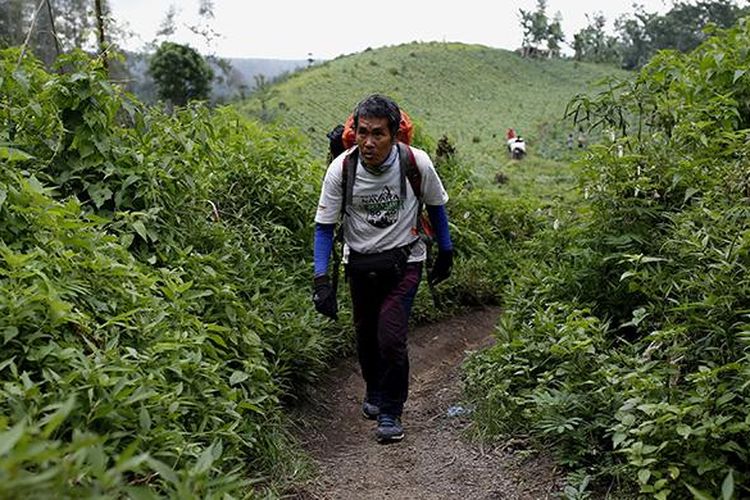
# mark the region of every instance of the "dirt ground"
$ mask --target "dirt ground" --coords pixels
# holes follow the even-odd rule
[[[376,442],[374,432],[376,424],[361,417],[360,406],[364,388],[356,359],[342,360],[329,379],[318,386],[315,407],[306,410],[305,427],[300,434],[305,436],[304,444],[319,466],[319,478],[299,489],[295,496],[300,499],[486,499],[557,499],[563,479],[552,460],[538,453],[514,449],[512,441],[490,445],[471,442],[461,433],[471,424],[469,416],[460,412],[462,392],[459,367],[467,352],[489,345],[499,312],[498,308],[488,308],[439,323],[419,327],[410,333],[409,346],[411,368],[410,393],[402,419],[406,435],[402,442],[384,445]]]

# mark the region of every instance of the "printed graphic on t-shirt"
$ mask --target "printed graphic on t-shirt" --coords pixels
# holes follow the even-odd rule
[[[386,228],[396,223],[399,218],[399,213],[402,203],[398,194],[393,192],[387,185],[379,193],[360,197],[360,203],[366,215],[366,219],[369,224],[378,228]]]

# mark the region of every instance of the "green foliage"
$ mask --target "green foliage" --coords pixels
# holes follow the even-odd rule
[[[332,355],[348,346],[352,332],[323,322],[310,305],[311,208],[316,202],[324,166],[310,158],[307,140],[295,131],[252,123],[230,109],[212,110],[190,103],[169,115],[142,105],[108,82],[100,65],[79,52],[59,60],[65,71],[52,75],[12,50],[0,56],[0,163],[0,381],[0,496],[132,496],[215,497],[251,495],[259,482],[272,488],[297,479],[304,472],[285,432],[282,403],[295,397],[301,385],[315,381]],[[475,81],[469,94],[456,89],[438,105],[429,100],[439,88],[410,61],[424,59],[433,71],[467,61],[487,65],[489,79],[515,67],[519,60],[500,51],[457,45],[415,45],[396,48],[394,60],[382,60],[380,50],[363,53],[368,69],[387,79],[372,84],[410,82],[401,96],[415,121],[415,145],[432,152],[436,146],[432,133],[470,110],[470,118],[459,120],[457,150],[435,161],[452,199],[450,209],[457,252],[453,278],[437,289],[440,311],[433,308],[425,285],[416,306],[416,320],[432,319],[470,304],[497,303],[514,267],[513,251],[551,223],[549,200],[527,199],[517,190],[520,184],[537,183],[546,196],[553,184],[570,182],[568,171],[554,172],[560,165],[527,163],[528,169],[509,173],[510,181],[499,190],[481,177],[505,157],[502,137],[495,142],[481,119],[488,111]],[[284,90],[300,84],[294,76],[268,95],[268,106],[283,98],[282,118],[300,117],[304,132],[323,142],[328,118],[341,121],[367,89],[352,85],[360,79],[337,78],[320,101],[303,99],[307,112]],[[516,78],[526,84],[548,71],[542,65],[530,64],[530,74]],[[531,127],[537,116],[526,109],[512,112]],[[332,74],[351,67],[344,61],[322,65]],[[489,163],[472,171],[466,166],[485,153]],[[580,76],[568,64],[556,83]],[[478,135],[484,153],[462,148]],[[567,97],[584,84],[577,81],[559,92]],[[559,103],[542,96],[540,103],[560,112]],[[491,85],[491,96],[505,96],[504,86]],[[332,104],[322,113],[315,103]],[[329,78],[313,68],[305,73]]]
[[[309,305],[310,207],[315,204],[322,165],[311,169],[303,140],[292,132],[255,125],[227,108],[211,112],[202,106],[188,106],[171,115],[143,107],[108,84],[99,66],[80,53],[64,60],[68,73],[51,75],[26,58],[19,67],[17,50],[2,53],[0,156],[0,380],[0,496],[132,496],[162,494],[183,498],[248,494],[254,481],[294,481],[301,472],[285,433],[280,401],[322,371],[324,360],[346,337],[325,325]]]
[[[693,3],[685,2],[676,2],[667,14],[661,15],[646,12],[642,6],[637,6],[632,14],[622,16],[616,20],[615,25],[621,59],[620,66],[626,69],[634,69],[642,67],[660,50],[676,50],[682,52],[688,52],[694,49],[707,38],[711,27],[728,28],[737,23],[741,17],[748,14],[748,9],[736,6],[732,0],[707,0]]]
[[[67,71],[52,76],[28,58],[18,67],[18,51],[7,51],[2,58],[0,150],[4,168],[0,177],[0,339],[3,343],[0,436],[0,496],[15,496],[26,490],[37,496],[66,495],[217,497],[251,491],[257,481],[279,488],[304,472],[285,432],[282,402],[295,397],[300,387],[315,380],[331,356],[351,342],[350,331],[325,324],[310,305],[309,282],[312,228],[310,211],[317,199],[324,166],[309,159],[306,140],[296,132],[250,122],[230,109],[210,110],[201,105],[188,105],[171,114],[145,107],[109,83],[98,63],[79,52],[61,60]],[[415,319],[433,319],[467,305],[496,303],[512,269],[511,245],[528,240],[540,229],[539,203],[483,185],[456,148],[435,161],[453,201],[450,207],[457,253],[454,277],[436,291],[442,308],[435,310],[423,286]],[[436,145],[421,119],[415,119],[415,144],[431,151]]]
[[[593,16],[593,20],[587,16],[589,24],[574,35],[573,46],[576,60],[583,61],[610,63],[615,63],[619,62],[619,56],[617,42],[617,38],[609,35],[605,32],[606,18],[600,13]]]
[[[196,51],[188,46],[165,41],[159,47],[151,58],[149,64],[149,71],[157,86],[159,97],[178,106],[182,106],[192,100],[207,100],[210,92],[213,71],[203,57]]]
[[[467,373],[468,388],[476,398],[485,434],[527,432],[541,442],[553,444],[563,462],[590,472],[595,480],[614,475],[652,498],[745,498],[750,492],[750,418],[750,343],[750,273],[750,177],[747,136],[750,125],[748,65],[749,24],[743,21],[735,28],[712,36],[690,55],[662,53],[651,61],[634,81],[614,84],[594,98],[579,98],[570,110],[578,121],[617,132],[612,141],[592,148],[580,165],[580,194],[575,211],[555,209],[557,222],[538,234],[519,255],[519,272],[510,278],[506,313],[498,329],[498,345],[470,360]],[[571,486],[570,496],[582,493]]]

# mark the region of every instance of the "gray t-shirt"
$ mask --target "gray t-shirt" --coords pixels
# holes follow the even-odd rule
[[[362,253],[376,253],[409,244],[418,239],[417,216],[419,201],[411,188],[410,182],[406,181],[406,200],[401,200],[401,182],[397,146],[385,162],[391,164],[380,174],[372,174],[359,162],[356,171],[350,214],[344,218],[344,260],[347,261],[349,248]],[[344,187],[342,181],[344,158],[353,151],[350,149],[332,161],[326,173],[315,218],[315,223],[332,224],[337,222],[341,213]],[[448,200],[448,196],[427,153],[411,146],[421,176],[422,200],[425,205],[444,205]],[[419,241],[412,248],[409,262],[423,261],[426,256],[425,242]]]

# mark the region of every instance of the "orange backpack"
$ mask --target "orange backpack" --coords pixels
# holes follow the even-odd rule
[[[411,144],[413,137],[413,123],[409,116],[405,111],[401,110],[401,120],[399,125],[399,129],[397,133],[397,140],[406,144]],[[342,138],[343,145],[345,149],[349,149],[355,144],[356,132],[354,129],[354,119],[353,114],[350,114],[345,123]]]

